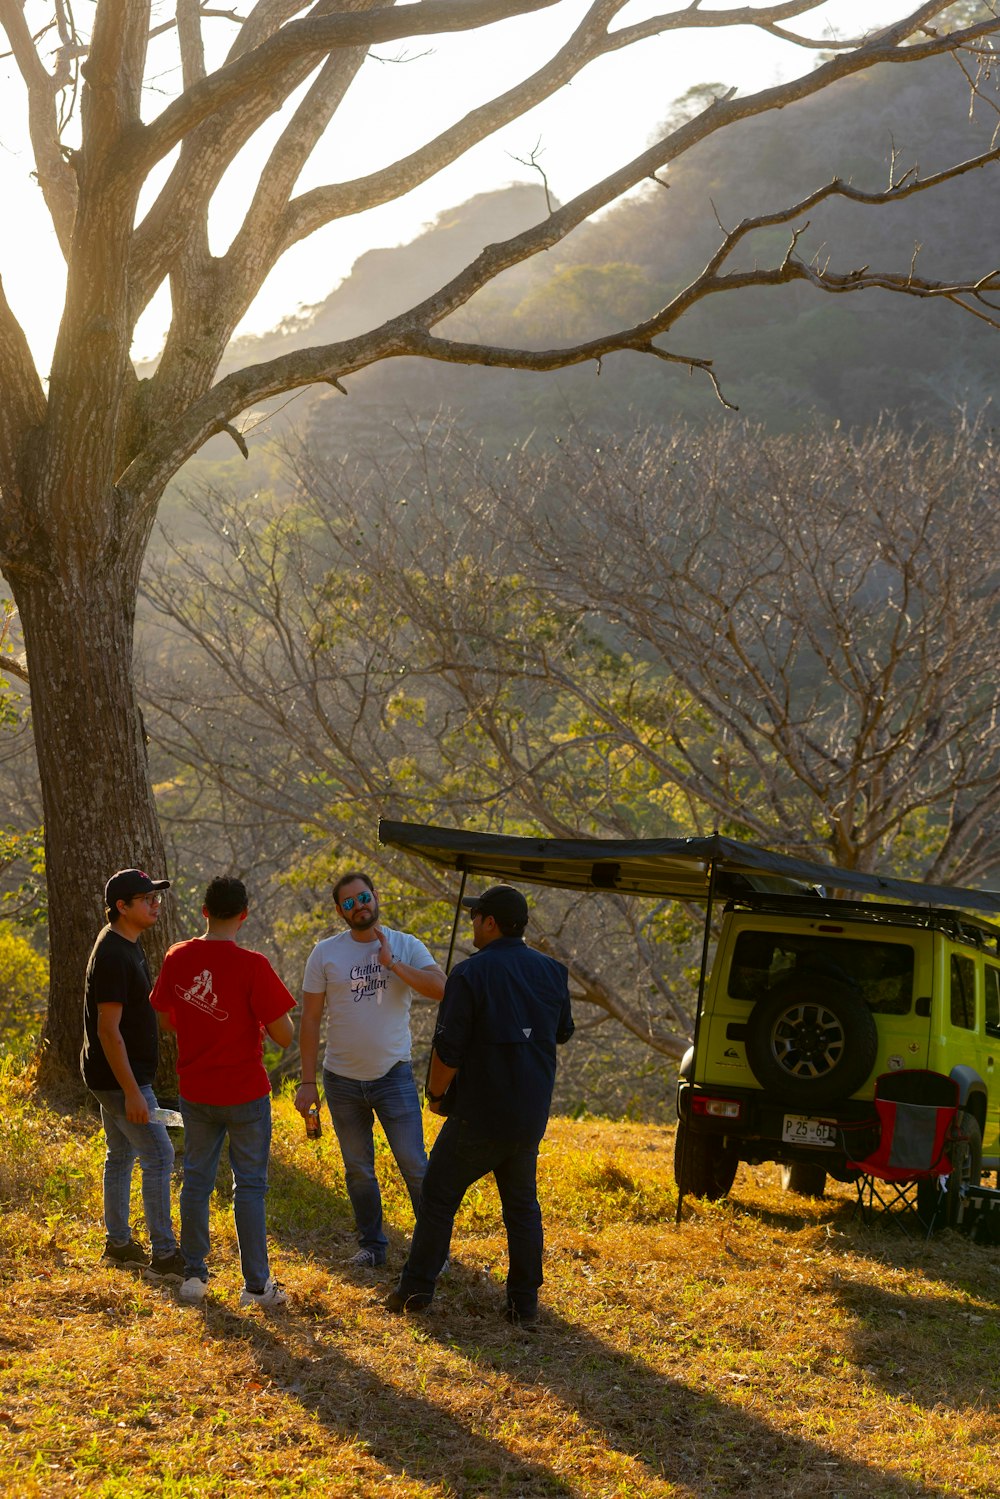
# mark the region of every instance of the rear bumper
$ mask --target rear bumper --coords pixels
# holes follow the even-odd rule
[[[822,1165],[831,1176],[849,1180],[857,1174],[847,1169],[847,1162],[864,1158],[878,1141],[872,1102],[864,1100],[848,1100],[813,1111],[801,1106],[776,1103],[761,1091],[730,1088],[705,1088],[682,1079],[677,1087],[677,1117],[693,1135],[715,1139],[737,1154],[740,1160],[750,1164],[773,1162],[790,1165],[798,1162]],[[830,1125],[834,1134],[834,1144],[793,1144],[784,1138],[785,1116],[809,1117]],[[727,1100],[740,1106],[739,1118],[724,1118],[700,1111],[710,1102]]]

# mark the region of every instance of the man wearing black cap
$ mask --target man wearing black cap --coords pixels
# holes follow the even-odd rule
[[[153,983],[139,937],[157,923],[163,890],[169,888],[169,880],[153,881],[144,871],[133,868],[118,871],[105,885],[106,926],[100,931],[89,959],[85,981],[84,1032],[81,1066],[84,1081],[99,1102],[107,1144],[103,1183],[107,1240],[103,1258],[117,1265],[147,1265],[157,1274],[182,1276],[183,1264],[170,1219],[170,1182],[174,1151],[164,1125],[151,1116],[158,1106],[152,1087],[158,1060],[158,1022],[148,999]],[[139,1156],[144,1214],[151,1243],[151,1263],[131,1232],[129,1210],[133,1164]]]
[[[469,1185],[490,1173],[494,1174],[501,1201],[509,1251],[506,1314],[511,1322],[535,1321],[542,1275],[543,1232],[536,1187],[537,1150],[547,1124],[556,1070],[556,1048],[573,1034],[567,970],[562,964],[527,947],[523,938],[529,910],[523,894],[509,885],[500,885],[462,901],[472,914],[475,954],[455,967],[448,978],[435,1033],[427,1093],[431,1110],[448,1116],[435,1142],[424,1179],[410,1252],[399,1282],[384,1304],[392,1311],[421,1310],[430,1304],[438,1275],[448,1255],[454,1216]]]

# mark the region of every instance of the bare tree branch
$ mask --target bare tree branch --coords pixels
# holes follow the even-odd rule
[[[0,0],[0,22],[9,40],[17,66],[28,92],[28,122],[39,183],[64,255],[68,255],[76,210],[77,186],[75,175],[62,150],[56,106],[57,95],[69,80],[69,60],[62,58],[57,59],[56,73],[49,75],[39,57],[19,0]]]
[[[205,57],[201,34],[200,20],[207,12],[199,0],[177,0],[176,21],[183,87],[186,91],[206,76]]]
[[[229,166],[255,133],[316,66],[316,59],[310,55],[270,77],[267,87],[212,113],[184,138],[177,163],[136,233],[131,290],[132,317],[137,317],[163,279],[176,266],[192,225],[199,225],[198,277],[212,284],[211,295],[203,301],[210,307],[222,290],[207,251],[207,222],[210,199]],[[301,6],[294,0],[259,0],[229,55],[230,63],[268,42]],[[213,338],[201,337],[199,343],[215,350],[216,360],[241,313],[231,316],[230,304],[235,293],[245,308],[269,268],[269,245],[262,239],[253,278],[241,285],[234,273],[226,290],[225,315]],[[293,141],[303,133],[301,108],[284,138]],[[349,78],[356,70],[342,51],[339,65]],[[364,9],[375,9],[379,0],[355,0]],[[185,280],[191,284],[193,267],[185,263]],[[275,148],[279,162],[284,148],[281,141]],[[321,106],[322,93],[313,102]]]
[[[244,19],[236,9],[223,9],[215,8],[201,0],[193,7],[198,16],[208,19],[225,19],[240,25],[244,24]],[[180,12],[187,0],[178,5],[178,16],[150,28],[149,35],[150,40],[176,29],[180,33],[183,23]]]
[[[123,169],[145,174],[208,116],[262,91],[269,92],[277,73],[304,57],[316,59],[335,48],[367,47],[405,37],[476,29],[494,22],[548,8],[558,0],[417,0],[403,7],[372,10],[362,14],[341,13],[291,21],[251,51],[246,51],[168,105],[153,123],[138,133]]]
[[[633,160],[624,183],[621,171],[573,200],[535,228],[487,249],[450,283],[422,303],[364,337],[293,353],[227,377],[187,410],[182,427],[162,436],[162,458],[155,442],[124,479],[124,485],[137,494],[160,483],[160,467],[175,466],[177,451],[187,457],[221,421],[229,420],[252,403],[295,386],[341,378],[374,361],[409,354],[453,363],[544,372],[598,360],[609,354],[628,350],[707,372],[723,400],[709,361],[660,349],[651,340],[668,331],[699,302],[718,293],[805,281],[828,293],[853,293],[876,288],[920,298],[947,299],[969,310],[966,300],[980,305],[979,316],[992,320],[988,293],[1000,291],[997,273],[965,282],[941,282],[901,273],[876,272],[866,268],[839,273],[807,265],[790,251],[778,267],[723,273],[718,267],[753,230],[786,223],[832,195],[871,205],[893,202],[991,164],[1000,157],[1000,147],[924,179],[915,176],[881,193],[863,192],[837,179],[788,208],[747,219],[727,234],[703,272],[657,314],[641,323],[574,346],[545,350],[525,350],[473,344],[436,337],[428,331],[502,271],[560,240],[570,228],[654,170],[658,147]],[[717,100],[691,126],[689,137],[699,138],[699,122],[726,105]],[[687,125],[674,133],[674,141],[688,130]]]
[[[18,488],[17,473],[19,452],[27,434],[42,423],[45,412],[45,397],[26,338],[9,305],[0,282],[0,486],[6,497]]]
[[[750,14],[765,14],[752,8],[729,12],[692,12],[691,8],[650,18],[644,23],[608,32],[609,23],[623,7],[623,0],[595,0],[571,38],[543,67],[504,94],[473,111],[430,142],[381,171],[354,181],[312,189],[289,205],[283,245],[286,249],[324,224],[394,199],[434,175],[472,146],[549,97],[575,77],[591,62],[635,43],[677,29],[744,25]],[[794,4],[767,8],[767,13],[800,14],[815,7],[815,0],[795,0]]]

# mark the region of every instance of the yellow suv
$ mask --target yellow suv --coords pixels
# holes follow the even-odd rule
[[[746,895],[725,907],[720,938],[692,1048],[681,1063],[677,1096],[678,1127],[674,1170],[680,1193],[719,1198],[729,1192],[739,1162],[779,1162],[786,1189],[821,1196],[827,1176],[850,1180],[846,1160],[858,1155],[862,1122],[871,1117],[874,1079],[885,1071],[923,1067],[952,1076],[959,1085],[962,1130],[970,1138],[962,1175],[971,1183],[1000,1166],[1000,926],[953,911],[922,907],[833,900],[822,897]]]

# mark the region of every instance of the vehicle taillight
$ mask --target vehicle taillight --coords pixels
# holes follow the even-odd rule
[[[742,1102],[733,1099],[708,1097],[701,1095],[697,1095],[691,1099],[691,1109],[693,1114],[720,1118],[737,1119],[741,1117],[743,1107]]]

